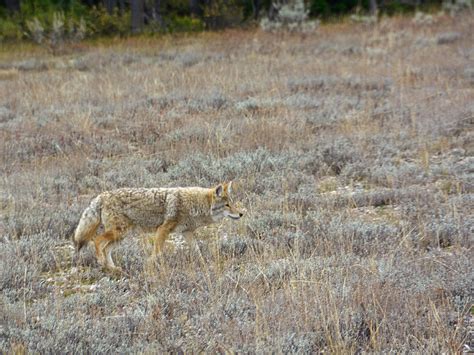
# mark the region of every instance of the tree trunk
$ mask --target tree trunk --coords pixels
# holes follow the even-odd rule
[[[5,0],[6,7],[8,11],[14,12],[18,12],[20,9],[20,0]]]
[[[251,3],[252,3],[253,17],[256,21],[259,17],[259,15],[261,7],[261,1],[259,0],[252,0]]]
[[[142,31],[144,23],[144,0],[131,0],[131,23],[132,33],[138,33]]]
[[[111,15],[113,14],[113,11],[116,5],[116,0],[104,0],[105,4],[105,7],[108,14]]]
[[[370,12],[371,16],[377,16],[378,8],[377,9],[377,4],[376,0],[370,0]]]
[[[278,17],[279,12],[281,5],[280,3],[277,4],[273,2],[271,2],[270,7],[268,13],[268,18],[273,21]]]
[[[164,25],[162,14],[161,5],[162,0],[156,0],[154,1],[153,14],[153,20],[157,22],[162,29]]]
[[[202,15],[202,9],[200,5],[201,5],[199,0],[191,0],[189,1],[190,7],[190,11],[192,16],[195,17],[201,17]]]
[[[120,16],[123,16],[125,12],[125,0],[119,0],[119,12]]]

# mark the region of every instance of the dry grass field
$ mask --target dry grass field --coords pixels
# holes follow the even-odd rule
[[[0,145],[1,168],[0,203],[0,352],[85,352],[89,353],[168,352],[389,352],[455,353],[474,348],[474,216],[474,18],[470,15],[436,17],[434,24],[416,24],[409,18],[384,19],[374,26],[344,23],[321,26],[313,35],[233,30],[176,37],[140,38],[75,46],[54,57],[39,48],[4,46],[0,54]],[[151,250],[150,237],[134,231],[113,254],[126,273],[123,277],[106,273],[97,266],[91,247],[74,259],[70,237],[84,207],[101,191],[120,187],[211,186],[228,179],[235,179],[236,197],[246,211],[244,218],[200,230],[192,242],[168,244],[166,254],[153,269],[145,267]]]

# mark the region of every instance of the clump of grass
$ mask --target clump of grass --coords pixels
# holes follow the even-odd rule
[[[438,35],[436,39],[437,44],[441,45],[446,44],[450,44],[455,42],[461,38],[461,34],[457,32],[446,32]]]

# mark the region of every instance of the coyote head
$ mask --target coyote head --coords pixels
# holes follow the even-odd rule
[[[234,219],[240,219],[244,214],[234,206],[231,198],[232,188],[232,182],[228,183],[220,184],[217,187],[213,188],[213,195],[211,207],[211,215],[214,221],[218,221],[225,217],[228,217]]]

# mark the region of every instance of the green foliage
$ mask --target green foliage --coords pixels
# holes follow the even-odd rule
[[[54,53],[58,53],[64,43],[69,42],[75,42],[84,39],[87,31],[86,24],[83,18],[77,21],[76,21],[71,17],[66,17],[63,12],[54,12],[50,24],[42,22],[36,17],[26,21],[26,26],[27,30],[25,33],[29,38],[38,44],[45,45]]]
[[[146,0],[144,14],[148,21],[144,30],[147,33],[174,32],[191,32],[237,26],[257,15],[264,23],[263,27],[271,29],[281,28],[288,29],[286,23],[301,24],[301,20],[286,21],[285,19],[301,14],[310,18],[327,18],[357,13],[363,14],[369,10],[369,0],[303,0],[299,1],[265,0],[212,0],[200,1],[196,13],[191,13],[190,0],[163,0],[159,2],[159,8],[156,12],[154,1]],[[6,1],[0,1],[0,40],[15,40],[25,38],[30,31],[27,24],[36,21],[43,27],[44,31],[51,31],[54,23],[54,14],[63,13],[67,24],[79,24],[82,18],[87,27],[87,35],[124,36],[131,33],[131,15],[130,2],[125,2],[125,9],[118,10],[118,4],[110,14],[104,7],[102,1],[68,0],[21,0],[20,12],[12,13],[6,9]],[[413,0],[406,1],[396,0],[382,1],[377,1],[380,13],[390,14],[403,13],[421,8],[428,9],[442,4],[451,15],[464,9],[472,9],[472,0],[452,0],[455,1],[427,0],[420,6]],[[159,15],[160,21],[154,20],[157,11]],[[299,30],[299,25],[289,30]],[[304,11],[298,11],[298,7],[304,7]],[[300,4],[294,9],[296,3]]]
[[[204,20],[208,28],[212,29],[216,29],[231,26],[235,26],[239,24],[243,21],[243,7],[240,1],[236,0],[211,0],[203,7],[204,13]]]
[[[23,0],[21,4],[19,12],[11,15],[4,11],[0,11],[0,40],[17,40],[26,37],[31,38],[33,27],[38,35],[40,31],[52,33],[61,29],[57,27],[62,22],[61,30],[71,36],[80,26],[84,26],[84,18],[87,14],[87,7],[78,0]]]
[[[189,0],[174,0],[172,1],[164,1],[163,12],[165,15],[169,15],[171,17],[176,17],[187,16],[189,15],[190,7]]]
[[[399,2],[388,2],[383,8],[385,14],[391,15],[403,13],[406,13],[414,10],[415,6],[413,5],[408,4]]]
[[[261,29],[268,31],[275,31],[283,29],[285,30],[301,32],[311,32],[315,30],[318,25],[318,21],[308,21],[309,10],[303,0],[294,0],[287,3],[287,4],[275,6],[277,13],[271,18],[263,18],[260,23]]]
[[[87,14],[87,7],[78,0],[23,0],[21,3],[21,14],[24,19],[30,19],[35,16],[41,20],[47,19],[51,22],[52,17],[54,13],[63,12],[66,16],[71,17],[79,18]]]
[[[109,14],[104,7],[101,6],[97,7],[93,7],[89,15],[89,20],[91,32],[95,35],[99,35],[112,36],[116,35],[123,36],[130,32],[130,27],[131,15],[130,11],[126,11],[124,14],[120,15],[118,9],[114,9],[113,13]]]
[[[369,1],[367,0],[311,0],[309,4],[310,14],[313,18],[314,16],[326,18],[333,16],[339,16],[352,13],[361,10],[367,11],[369,8]],[[377,1],[380,7],[381,2]]]
[[[22,29],[18,21],[12,18],[6,18],[0,20],[0,41],[7,40],[17,40],[21,38],[22,36]]]
[[[204,30],[205,25],[200,19],[187,16],[173,16],[167,28],[167,30],[171,32],[193,32],[200,31]]]
[[[318,16],[327,17],[329,16],[331,12],[331,8],[328,1],[326,0],[312,0],[310,4],[310,15],[313,16]]]

